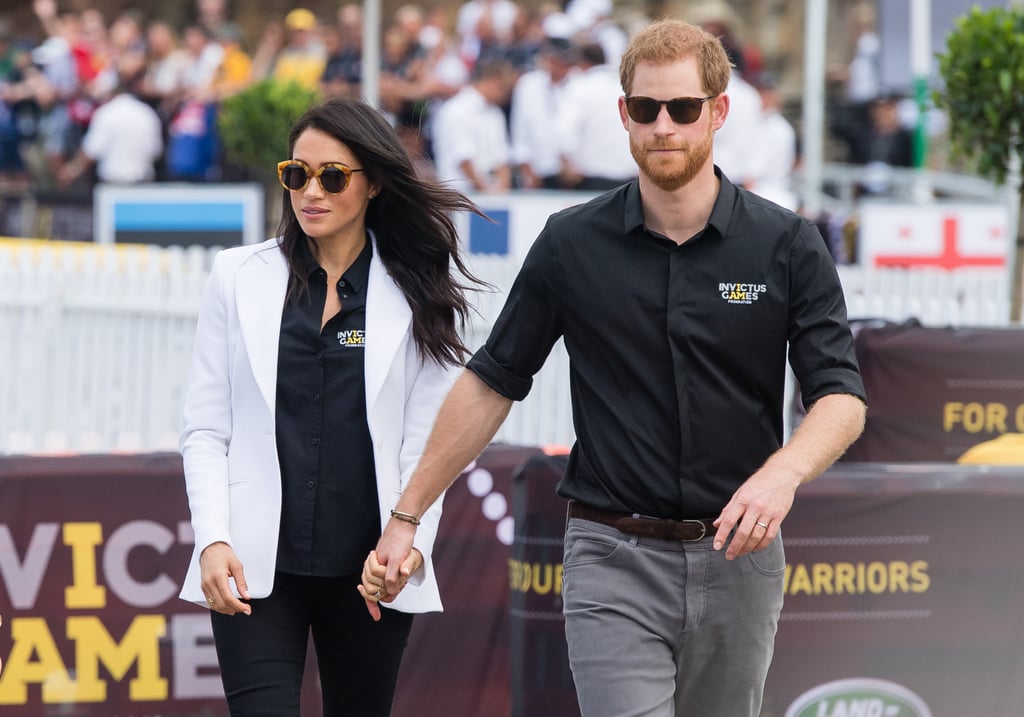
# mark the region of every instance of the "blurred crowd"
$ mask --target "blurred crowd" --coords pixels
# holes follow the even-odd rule
[[[225,159],[217,147],[217,111],[222,100],[265,78],[294,82],[327,95],[362,95],[363,15],[361,3],[342,4],[331,18],[300,7],[267,21],[255,41],[246,43],[224,0],[196,0],[193,21],[180,28],[130,9],[108,19],[95,9],[60,12],[55,0],[34,0],[38,31],[22,37],[0,23],[0,193],[31,187],[49,189],[86,188],[96,181],[126,183],[168,180],[215,181],[225,178]],[[612,0],[572,0],[531,9],[512,0],[469,0],[450,9],[412,4],[400,7],[384,23],[380,53],[379,102],[420,164],[421,170],[471,192],[500,192],[515,188],[599,190],[626,181],[637,172],[618,116],[618,62],[630,32],[649,18],[613,15]],[[797,203],[789,179],[798,160],[796,131],[781,111],[777,74],[763,67],[757,50],[740,44],[728,25],[711,16],[703,24],[722,39],[737,68],[730,86],[731,117],[715,139],[715,159],[732,180],[794,209]],[[853,127],[850,141],[868,160],[880,150]]]

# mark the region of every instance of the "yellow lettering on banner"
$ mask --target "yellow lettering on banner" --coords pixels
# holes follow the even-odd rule
[[[553,592],[557,595],[561,594],[563,574],[563,565],[548,563],[530,563],[509,558],[509,582],[511,590],[524,593],[532,592],[543,596]]]
[[[96,522],[91,523],[66,523],[63,527],[63,543],[71,547],[73,581],[71,586],[65,588],[65,606],[70,609],[75,608],[102,608],[106,606],[105,588],[97,584],[96,547],[103,543],[102,525]]]
[[[929,589],[928,562],[919,560],[910,563],[903,561],[860,563],[841,562],[833,564],[825,562],[787,564],[784,580],[784,592],[788,595],[843,595],[895,593],[923,593]]]
[[[1006,404],[991,402],[983,404],[979,402],[962,402],[954,401],[943,404],[943,430],[948,433],[955,429],[958,424],[969,433],[1005,433],[1007,429],[1007,419],[1010,411]],[[1017,418],[1018,425],[1024,419],[1019,406]]]
[[[813,576],[813,586],[814,594],[819,594],[824,593],[829,594],[833,594],[833,579],[834,571],[832,566],[826,563],[815,563],[812,568]]]
[[[166,618],[161,615],[135,616],[120,644],[115,643],[104,625],[94,616],[67,618],[67,634],[75,643],[78,690],[78,700],[85,702],[103,702],[106,698],[106,682],[100,679],[98,667],[101,661],[115,680],[122,680],[133,663],[137,663],[137,676],[129,682],[129,696],[132,701],[162,700],[167,698],[168,684],[166,679],[160,677],[159,640],[166,632]]]
[[[75,685],[69,675],[46,622],[43,618],[14,618],[10,626],[13,645],[0,676],[0,704],[12,705],[28,703],[27,683],[42,684],[42,700],[47,703],[74,702],[76,697]]]
[[[857,591],[855,587],[855,577],[856,573],[855,566],[851,563],[843,562],[835,565],[835,588],[837,593],[842,594],[855,594]]]
[[[910,588],[912,592],[923,593],[929,589],[930,585],[930,577],[927,571],[929,566],[926,561],[919,560],[912,563],[910,567],[910,573],[912,581]]]

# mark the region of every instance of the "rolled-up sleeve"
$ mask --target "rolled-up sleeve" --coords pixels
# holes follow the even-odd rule
[[[559,269],[555,240],[548,225],[537,238],[530,250],[485,344],[467,363],[467,367],[496,392],[512,400],[522,400],[527,396],[532,386],[533,377],[543,365],[552,347],[562,334],[562,320],[556,288]]]
[[[834,262],[819,234],[805,222],[801,235],[793,245],[790,261],[790,290],[791,300],[789,322],[789,360],[799,384],[804,404],[808,406],[823,396],[837,393],[850,394],[867,401],[857,361],[853,337],[849,327],[844,295]]]

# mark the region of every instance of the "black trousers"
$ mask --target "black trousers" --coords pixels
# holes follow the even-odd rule
[[[360,575],[326,578],[277,573],[271,597],[251,601],[252,615],[229,616],[211,611],[213,632],[225,692],[232,717],[297,717],[309,634],[314,640],[323,698],[324,717],[339,717],[353,715],[386,717],[390,713],[401,660],[412,624],[412,615],[384,608],[381,622],[373,622],[356,588]]]

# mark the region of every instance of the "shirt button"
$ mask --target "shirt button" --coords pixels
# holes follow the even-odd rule
[[[344,279],[340,279],[342,280],[339,280],[338,285],[339,288],[342,288],[346,286],[346,283]]]
[[[310,489],[314,488],[315,486],[315,481],[310,480],[306,482],[306,487]]]
[[[316,446],[320,443],[319,438],[312,438],[310,442],[312,446]]]
[[[315,355],[315,359],[317,360],[321,360],[323,356],[322,352],[317,352]]]
[[[343,293],[342,296],[342,298],[346,299],[349,298],[349,294],[347,293]]]
[[[321,395],[318,393],[313,395],[312,399],[314,403],[319,404],[321,400]]]

